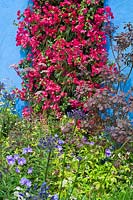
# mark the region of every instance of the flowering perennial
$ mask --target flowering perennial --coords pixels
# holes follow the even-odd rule
[[[25,178],[21,178],[20,183],[22,185],[24,185],[28,187],[31,187],[31,181],[29,179]]]
[[[56,1],[33,0],[33,8],[27,7],[23,13],[18,12],[18,29],[16,39],[16,45],[22,47],[27,53],[26,58],[20,61],[18,67],[14,67],[18,74],[23,79],[21,91],[17,88],[15,92],[19,95],[22,100],[28,100],[33,104],[31,104],[35,111],[40,112],[47,110],[53,110],[57,116],[60,117],[62,112],[70,106],[74,109],[83,107],[83,102],[92,95],[95,88],[100,87],[100,82],[96,79],[104,68],[106,71],[106,64],[107,62],[105,45],[106,41],[105,33],[102,29],[103,23],[108,23],[113,16],[109,7],[103,8],[103,0],[62,0],[55,2]],[[77,99],[75,96],[75,92],[80,88],[78,87],[86,85],[90,90],[84,99]]]

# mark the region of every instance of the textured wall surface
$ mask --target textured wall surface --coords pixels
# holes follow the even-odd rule
[[[116,31],[119,32],[123,31],[123,26],[124,24],[129,22],[133,23],[133,0],[105,0],[105,5],[109,5],[111,8],[114,15],[114,20],[111,21],[113,22],[115,26],[119,26],[119,29]],[[128,90],[132,85],[133,87],[133,72],[132,72],[126,85],[125,91]],[[114,59],[112,55],[110,47],[108,45],[109,54],[109,58],[113,61],[114,61]],[[130,69],[129,68],[124,71],[125,75],[126,74],[128,73]]]
[[[30,2],[29,0],[0,0],[0,81],[4,82],[8,88],[21,87],[21,80],[16,73],[13,68],[10,67],[10,65],[14,64],[19,62],[19,61],[22,57],[20,49],[20,47],[16,47],[16,42],[15,40],[16,36],[16,32],[17,28],[13,23],[14,20],[16,20],[17,16],[16,14],[18,10],[19,10],[23,11],[27,6]],[[18,98],[16,101],[16,107],[17,111],[21,116],[21,111],[25,105],[27,103],[20,101]]]
[[[123,23],[127,22],[126,23],[130,21],[131,22],[133,22],[133,1],[131,0],[105,0],[105,5],[109,5],[111,8],[114,14],[115,19],[114,20],[115,24],[119,25],[119,24]]]
[[[21,58],[20,52],[20,48],[18,47],[16,47],[16,42],[15,40],[17,27],[13,24],[13,21],[16,20],[17,16],[16,14],[18,10],[23,10],[26,6],[27,8],[28,0],[0,0],[0,45],[0,81],[3,81],[7,83],[8,87],[13,87],[15,86],[20,87],[20,83],[21,81],[14,70],[9,66],[11,65],[18,62]]]

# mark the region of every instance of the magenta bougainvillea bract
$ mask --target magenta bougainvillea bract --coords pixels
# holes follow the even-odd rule
[[[99,0],[85,0],[77,1],[73,0],[53,1],[45,1],[33,0],[33,6],[25,9],[22,14],[19,10],[17,14],[18,18],[18,28],[16,38],[16,45],[21,47],[26,53],[26,57],[20,61],[18,65],[15,69],[23,81],[21,90],[17,89],[15,92],[19,95],[22,100],[28,100],[37,112],[41,112],[45,110],[53,110],[58,117],[66,110],[69,105],[73,108],[81,108],[86,100],[92,95],[94,88],[100,88],[100,82],[98,77],[101,72],[107,65],[107,55],[105,46],[106,44],[106,35],[103,29],[104,23],[108,23],[113,16],[110,7],[103,7],[103,1]],[[90,89],[87,96],[80,100],[76,98],[75,94],[79,87],[85,85]]]

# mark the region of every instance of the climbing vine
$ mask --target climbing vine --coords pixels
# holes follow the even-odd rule
[[[19,10],[17,14],[18,18],[18,27],[16,39],[16,45],[22,47],[26,52],[26,57],[20,61],[18,65],[15,69],[23,81],[22,84],[22,90],[16,89],[16,92],[22,100],[28,100],[31,104],[32,108],[37,112],[48,111],[54,111],[59,118],[63,112],[69,107],[74,108],[82,108],[87,99],[94,93],[95,88],[100,88],[101,79],[99,77],[102,71],[107,68],[107,56],[105,47],[106,43],[106,39],[105,32],[102,28],[104,23],[108,23],[113,16],[109,7],[103,7],[103,0],[60,0],[56,1],[42,0],[33,0],[33,8],[27,7],[22,14]],[[79,99],[75,96],[75,92],[78,91],[80,86],[85,86],[89,88],[88,94],[81,99]]]

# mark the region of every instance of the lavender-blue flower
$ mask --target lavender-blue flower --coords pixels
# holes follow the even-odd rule
[[[58,200],[59,199],[57,194],[56,194],[52,196],[51,199],[52,200]]]
[[[112,154],[111,150],[108,148],[105,150],[105,153],[106,157],[110,157]]]
[[[60,151],[59,152],[62,150],[62,146],[60,145],[64,144],[64,141],[60,139],[58,139],[58,135],[54,136],[47,136],[44,138],[42,138],[39,140],[39,144],[38,145],[44,149],[48,149],[46,150],[50,151],[54,148],[56,148]]]
[[[16,173],[20,173],[20,170],[21,169],[17,168],[15,169]]]
[[[27,173],[30,174],[32,173],[33,169],[34,168],[29,168]]]
[[[15,164],[15,160],[13,156],[11,155],[10,155],[6,157],[6,159],[8,163],[8,165],[14,165]]]
[[[18,165],[22,165],[21,166],[25,164],[26,164],[26,159],[23,157],[22,157],[18,159]]]
[[[14,159],[17,160],[19,160],[17,159],[21,157],[17,154],[14,154]]]
[[[23,148],[23,153],[22,151],[23,154],[32,153],[32,148],[30,147],[25,147],[27,148]]]
[[[23,177],[22,179],[21,177],[20,184],[23,185],[24,185],[28,187],[31,187],[31,181],[28,179]]]
[[[67,113],[68,117],[73,118],[77,120],[79,119],[82,120],[80,119],[85,119],[86,117],[86,116],[85,112],[79,109],[75,109],[73,110],[72,110],[68,112]]]

